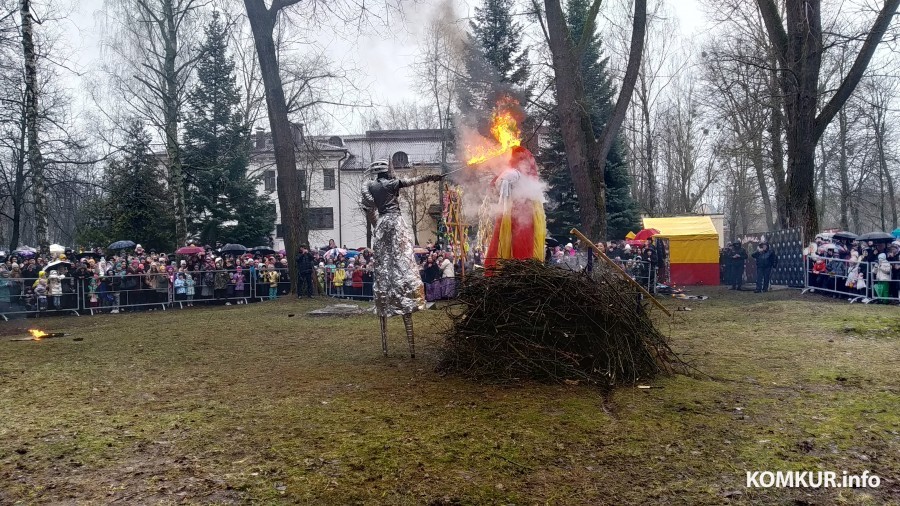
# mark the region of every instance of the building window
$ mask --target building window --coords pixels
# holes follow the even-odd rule
[[[307,189],[307,174],[306,170],[298,170],[298,179],[300,187],[301,192],[305,192]]]
[[[264,182],[264,192],[272,192],[276,190],[276,170],[268,170],[264,172],[263,180]]]
[[[405,168],[409,166],[409,159],[408,154],[402,151],[397,151],[392,155],[391,159],[393,168]]]
[[[283,238],[284,236],[284,228],[283,224],[276,224],[276,232],[275,234],[276,238]]]
[[[324,190],[335,190],[335,169],[323,169],[324,186]]]
[[[320,208],[308,208],[308,221],[310,230],[329,230],[334,228],[333,221],[333,208],[329,207],[324,207]]]

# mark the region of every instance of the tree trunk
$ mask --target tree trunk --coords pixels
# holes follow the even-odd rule
[[[751,156],[751,161],[754,167],[760,192],[761,199],[763,204],[766,222],[766,227],[767,231],[771,231],[776,230],[771,199],[765,175],[764,156],[762,145],[762,132],[753,133],[754,137],[751,146],[752,151]]]
[[[790,226],[802,226],[807,238],[815,236],[819,227],[816,209],[814,178],[815,166],[815,147],[823,132],[857,86],[900,5],[900,0],[886,0],[864,42],[850,70],[841,82],[834,94],[818,115],[818,80],[820,75],[822,51],[821,0],[789,0],[785,1],[786,23],[782,22],[775,0],[756,0],[781,71],[779,83],[784,96],[784,107],[787,130],[788,158],[787,191],[791,204],[788,208],[788,221]]]
[[[22,212],[25,199],[25,176],[26,152],[27,126],[26,116],[23,113],[19,122],[16,142],[18,143],[15,163],[16,169],[15,175],[14,192],[12,196],[13,215],[11,226],[12,229],[11,234],[9,252],[11,252],[19,246],[22,217]]]
[[[298,175],[295,149],[285,96],[282,84],[273,33],[278,13],[277,9],[267,9],[264,0],[244,0],[254,39],[266,94],[266,102],[273,142],[277,174],[277,187],[281,216],[281,222],[284,228],[291,284],[291,293],[296,295],[297,281],[297,272],[293,256],[298,250],[299,244],[308,242],[308,230],[305,218]]]
[[[841,185],[839,198],[840,216],[840,226],[842,230],[849,230],[849,211],[850,189],[848,170],[848,162],[847,158],[848,152],[847,145],[848,129],[847,114],[843,107],[838,114],[839,140],[839,169],[840,185]]]
[[[885,148],[885,132],[886,128],[884,116],[886,112],[876,105],[873,114],[873,129],[875,134],[876,148],[878,158],[880,178],[881,178],[881,210],[882,230],[889,232],[897,227],[898,218],[897,199],[894,190],[894,186],[888,166]],[[885,198],[885,188],[890,202],[891,218],[891,227],[887,226],[886,212],[884,200]]]
[[[773,70],[770,82],[770,91],[772,98],[772,102],[770,106],[771,116],[771,129],[770,133],[771,141],[772,175],[774,181],[777,225],[778,229],[788,228],[787,188],[784,163],[784,147],[782,143],[783,123],[782,103],[780,98],[781,92],[777,82],[777,71]],[[774,69],[775,62],[771,61]]]
[[[178,52],[178,37],[175,20],[175,11],[172,0],[163,0],[163,11],[165,27],[159,27],[164,31],[163,38],[165,42],[164,71],[165,81],[163,89],[164,96],[163,101],[164,129],[168,163],[169,185],[174,197],[175,234],[176,248],[186,244],[187,236],[187,225],[185,195],[183,180],[181,151],[178,134],[179,108],[179,86],[176,65],[176,59]]]
[[[20,9],[22,28],[22,41],[25,69],[25,112],[28,146],[28,161],[32,176],[32,187],[34,211],[34,226],[35,236],[38,248],[42,253],[47,253],[49,249],[48,228],[48,212],[44,174],[44,163],[41,152],[38,135],[38,117],[39,111],[38,98],[37,67],[37,56],[35,51],[32,15],[30,11],[31,0],[20,0]]]

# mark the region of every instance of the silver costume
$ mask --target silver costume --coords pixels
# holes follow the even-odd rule
[[[440,175],[428,175],[410,179],[400,179],[387,175],[387,171],[382,171],[379,178],[368,182],[363,195],[363,205],[370,211],[377,209],[378,215],[373,244],[375,265],[373,290],[376,312],[381,319],[381,325],[383,352],[387,356],[386,317],[400,315],[404,320],[411,355],[415,357],[411,313],[425,307],[424,287],[419,274],[419,269],[414,256],[411,230],[400,210],[399,192],[403,188],[441,179]]]

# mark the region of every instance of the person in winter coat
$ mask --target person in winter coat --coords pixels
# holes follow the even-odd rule
[[[230,274],[223,267],[220,261],[216,265],[217,271],[215,272],[214,285],[214,293],[216,299],[225,299],[228,286],[231,280]],[[226,305],[230,305],[230,302],[226,301]]]
[[[174,291],[175,301],[180,302],[186,300],[186,289],[185,284],[184,273],[178,273],[174,281],[173,286]]]
[[[278,293],[278,287],[280,279],[280,274],[278,270],[271,266],[268,266],[264,274],[265,279],[269,286],[269,299],[274,301],[277,297]]]
[[[38,311],[43,311],[47,309],[48,290],[47,283],[46,279],[41,278],[37,281],[33,289],[33,292],[36,299]]]
[[[357,264],[354,268],[351,275],[353,292],[354,298],[358,300],[362,299],[363,292],[363,288],[364,266],[361,264]]]
[[[734,241],[728,255],[728,261],[727,265],[729,274],[728,278],[732,290],[742,290],[743,278],[745,267],[745,262],[747,259],[747,254],[739,241]]]
[[[185,293],[187,301],[187,306],[192,307],[193,305],[193,301],[196,291],[196,283],[191,273],[185,273]]]
[[[755,293],[768,292],[772,270],[778,265],[778,258],[775,252],[771,250],[767,242],[762,242],[752,256],[756,261],[756,286]]]
[[[881,299],[885,299],[889,297],[889,287],[891,279],[891,267],[888,261],[885,253],[880,253],[877,258],[878,262],[874,267],[875,273],[875,284],[874,289],[876,298]]]
[[[63,293],[62,286],[62,279],[64,276],[59,275],[56,270],[51,270],[48,280],[48,286],[49,294],[52,299],[53,309],[58,310],[62,308],[61,302]]]
[[[242,304],[244,302],[243,300],[246,296],[244,292],[245,288],[245,277],[242,266],[238,265],[235,270],[235,272],[231,275],[231,279],[234,286],[234,295],[238,300],[238,304]]]
[[[451,299],[455,297],[456,284],[454,264],[449,253],[448,253],[439,266],[441,271],[441,294],[443,299]]]
[[[344,267],[344,262],[338,263],[333,275],[332,281],[334,289],[334,295],[340,297],[344,297],[344,292],[343,288],[346,275],[346,271]]]
[[[303,243],[295,259],[298,275],[298,281],[297,294],[298,298],[302,297],[305,291],[308,298],[313,298],[313,280],[314,258],[307,245]]]

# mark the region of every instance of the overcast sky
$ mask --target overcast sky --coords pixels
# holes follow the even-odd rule
[[[412,80],[411,66],[418,50],[417,45],[423,27],[434,14],[438,0],[425,0],[408,9],[403,32],[398,30],[393,38],[383,34],[364,34],[350,38],[335,36],[330,28],[322,29],[316,38],[339,60],[351,59],[366,77],[369,93],[376,104],[384,104],[417,99]],[[83,73],[81,78],[73,77],[71,83],[73,96],[81,107],[88,106],[84,93],[83,80],[92,78],[92,72],[98,65],[101,32],[100,13],[104,0],[82,0],[74,3],[72,15],[64,24],[65,40],[72,53],[72,67]],[[703,30],[704,19],[697,0],[678,0],[672,4],[684,36],[691,37]],[[347,115],[334,119],[336,134],[346,134],[353,130],[359,130],[363,127]],[[458,15],[462,18],[472,15],[474,6],[480,4],[479,0],[456,0]]]

